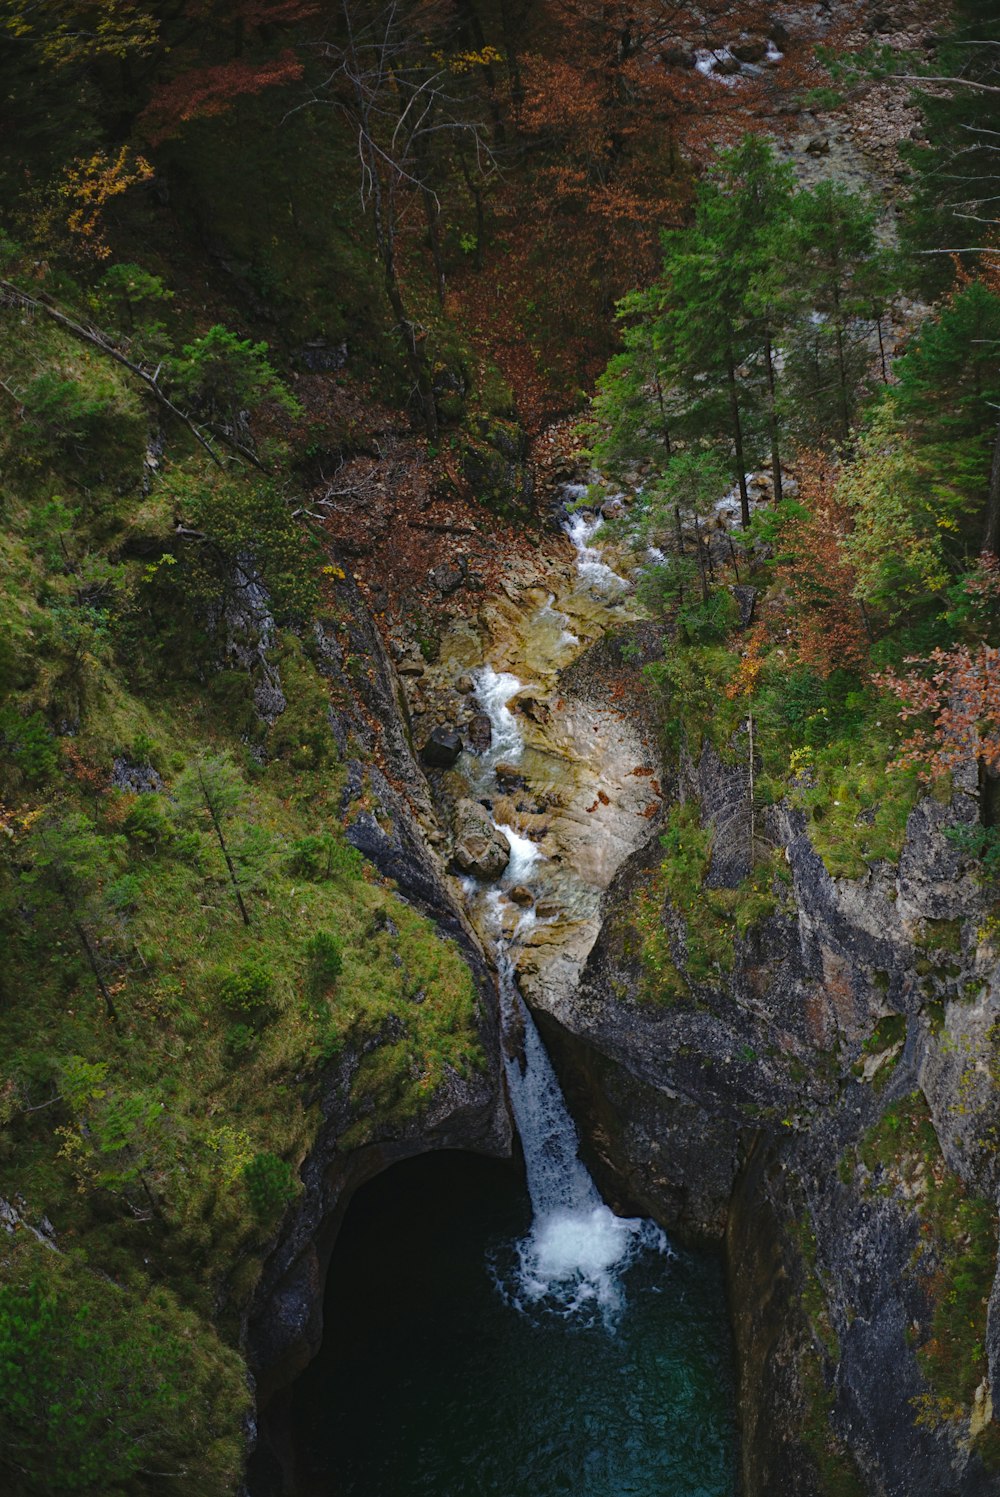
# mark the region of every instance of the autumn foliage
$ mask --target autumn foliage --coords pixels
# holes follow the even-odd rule
[[[976,762],[992,774],[1000,773],[1000,649],[981,641],[971,644],[959,643],[948,649],[934,649],[926,659],[907,657],[906,664],[912,668],[907,673],[886,672],[877,680],[900,700],[901,719],[920,722],[903,744],[895,766],[917,768],[924,782]],[[979,601],[1000,602],[1000,561],[987,553],[965,585]]]
[[[843,544],[851,525],[851,512],[837,495],[835,469],[825,457],[814,453],[803,456],[799,468],[799,503],[780,536],[786,558],[778,569],[778,588],[783,597],[782,617],[799,660],[824,677],[841,668],[866,674],[868,641],[860,606],[854,595],[856,578]]]

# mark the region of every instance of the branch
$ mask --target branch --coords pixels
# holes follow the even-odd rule
[[[954,76],[939,76],[898,74],[894,76],[900,80],[917,84],[924,83],[938,83],[965,87],[975,91],[1000,94],[1000,85],[991,85]]]
[[[192,418],[172,402],[159,385],[156,377],[121,353],[104,333],[97,329],[77,322],[46,301],[33,297],[11,282],[0,278],[0,287],[24,306],[40,311],[74,336],[88,343],[117,362],[143,381],[158,402],[186,426],[217,467],[224,471],[222,460]],[[223,435],[225,441],[261,471],[267,471],[264,465],[240,443],[231,437]]]

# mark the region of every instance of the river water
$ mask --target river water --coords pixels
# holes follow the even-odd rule
[[[517,1247],[531,1230],[530,1206],[518,1173],[510,1164],[440,1153],[397,1165],[357,1192],[336,1248],[328,1287],[324,1348],[296,1388],[296,1434],[302,1497],[688,1497],[730,1497],[734,1492],[733,1407],[721,1264],[712,1256],[640,1254],[620,1277],[624,1304],[614,1321],[513,1307],[496,1283],[518,1274]]]
[[[517,964],[548,920],[584,929],[595,919],[607,865],[562,867],[558,830],[543,838],[530,814],[521,826],[495,819],[511,847],[509,867],[493,885],[463,881],[469,912],[494,955],[498,975],[509,1096],[522,1147],[524,1171],[462,1155],[426,1156],[388,1171],[357,1193],[338,1242],[329,1278],[323,1351],[296,1388],[295,1419],[301,1491],[320,1497],[559,1497],[728,1497],[736,1491],[732,1367],[721,1266],[717,1258],[678,1253],[656,1223],[617,1215],[602,1200],[580,1156],[578,1138],[549,1058],[519,990]],[[529,793],[542,775],[552,790],[551,745],[532,751],[511,704],[523,686],[518,676],[487,661],[475,672],[476,704],[492,720],[493,746],[462,765],[469,792],[489,805],[506,803],[495,769],[518,770]],[[619,610],[631,588],[595,547],[599,522],[577,513],[565,527],[577,553],[570,596],[537,607],[530,636],[545,661],[580,653],[573,615],[577,602]],[[575,970],[573,941],[559,957],[562,982]],[[587,720],[587,742],[600,728]]]

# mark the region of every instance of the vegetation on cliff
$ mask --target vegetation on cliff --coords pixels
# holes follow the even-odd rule
[[[895,853],[922,766],[942,772],[955,742],[993,769],[998,466],[991,467],[1000,312],[994,257],[969,256],[888,376],[877,350],[894,291],[916,272],[881,247],[872,206],[832,186],[800,192],[761,137],[819,77],[809,38],[781,37],[783,67],[720,84],[725,40],[752,33],[759,63],[775,26],[754,0],[685,18],[674,7],[435,0],[319,6],[312,0],[191,0],[171,5],[1,0],[0,106],[9,142],[0,175],[0,982],[0,1476],[13,1491],[225,1493],[239,1482],[250,1399],[239,1337],[263,1259],[301,1190],[298,1170],[318,1132],[322,1081],[335,1070],[352,1104],[346,1149],[417,1116],[445,1079],[483,1064],[472,976],[458,951],[347,846],[341,821],[346,758],[366,759],[350,689],[371,667],[353,651],[346,621],[350,581],[322,526],[335,474],[360,459],[372,487],[343,487],[358,530],[384,458],[372,411],[391,409],[407,455],[390,477],[525,510],[524,432],[573,407],[618,345],[610,310],[624,294],[621,350],[601,384],[598,450],[609,469],[647,464],[642,525],[669,557],[647,586],[671,639],[653,671],[671,749],[711,737],[722,758],[755,764],[757,804],[786,795],[802,808],[832,872]],[[679,997],[727,962],[733,942],[780,897],[769,855],[751,830],[749,877],[703,899],[709,836],[679,808],[643,938]],[[734,545],[705,534],[720,470],[734,483],[747,527]],[[689,924],[685,974],[652,928],[667,895]],[[925,248],[942,216],[924,158],[911,238]],[[729,575],[757,590],[757,625],[738,633]],[[938,149],[955,150],[966,121],[941,95]],[[769,463],[772,503],[752,504],[745,471]],[[957,717],[941,683],[955,670],[969,707]],[[925,719],[923,740],[897,722],[895,701]],[[716,61],[693,66],[709,27]],[[995,856],[993,826],[983,825],[978,850]]]

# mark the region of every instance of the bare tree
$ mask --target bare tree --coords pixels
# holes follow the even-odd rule
[[[459,83],[462,71],[449,66],[449,49],[458,34],[451,0],[339,0],[335,32],[320,44],[331,70],[314,94],[314,102],[331,103],[343,113],[356,133],[361,201],[372,228],[386,295],[393,312],[424,427],[431,438],[437,435],[438,420],[430,367],[423,347],[425,333],[408,309],[400,277],[399,260],[400,226],[408,205],[415,200],[422,208],[435,267],[439,300],[444,298],[445,278],[440,239],[440,204],[435,182],[448,141],[463,143],[466,161],[471,151],[480,171],[492,169],[484,122],[472,117]]]

